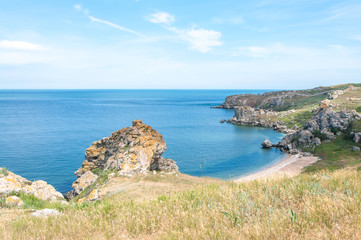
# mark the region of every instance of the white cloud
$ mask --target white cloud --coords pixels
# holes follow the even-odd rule
[[[89,16],[89,19],[94,22],[98,22],[112,27],[118,29],[122,31],[128,32],[139,36],[142,37],[144,37],[144,35],[133,30],[116,24],[108,21],[99,19],[92,16]]]
[[[82,10],[82,6],[80,4],[77,4],[73,5],[73,8],[78,11],[81,11]]]
[[[158,13],[151,14],[148,18],[149,21],[153,23],[157,23],[170,24],[174,22],[175,20],[175,19],[174,15],[172,15],[166,12],[156,12]]]
[[[212,47],[219,46],[223,45],[223,44],[219,39],[221,38],[222,34],[219,32],[213,30],[199,29],[193,29],[191,30],[186,32],[186,34],[182,35],[182,38],[187,41],[191,44],[191,49],[192,49],[205,53],[211,50]]]
[[[27,42],[21,41],[15,41],[4,40],[0,41],[0,48],[6,49],[25,50],[34,50],[32,51],[40,50],[44,50],[46,49],[44,46]]]

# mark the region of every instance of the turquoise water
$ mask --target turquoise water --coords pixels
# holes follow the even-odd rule
[[[159,131],[167,142],[168,149],[163,156],[171,158],[177,162],[181,172],[196,176],[208,176],[228,179],[249,173],[278,161],[285,155],[276,149],[267,150],[261,149],[260,144],[265,138],[275,141],[281,140],[282,135],[270,129],[250,127],[242,127],[220,122],[221,119],[227,119],[233,116],[233,110],[215,109],[209,108],[221,103],[227,95],[242,93],[261,93],[265,91],[253,90],[0,90],[0,166],[5,166],[10,170],[30,180],[45,180],[63,193],[70,190],[72,182],[76,179],[73,174],[81,165],[84,159],[84,151],[95,141],[112,134],[112,132],[131,125],[132,120],[139,119]]]

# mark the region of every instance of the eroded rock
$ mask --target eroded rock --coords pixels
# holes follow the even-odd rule
[[[64,196],[60,192],[56,191],[54,187],[46,182],[41,180],[32,182],[20,176],[8,171],[8,175],[0,178],[0,194],[8,194],[12,192],[22,192],[35,195],[34,196],[43,200],[64,200]]]
[[[273,146],[272,142],[268,139],[267,139],[261,144],[263,148],[271,148]]]

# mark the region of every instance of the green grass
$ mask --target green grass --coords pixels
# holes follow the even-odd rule
[[[291,128],[296,125],[296,126],[300,128],[308,121],[313,117],[313,113],[311,110],[307,109],[308,110],[301,111],[294,113],[289,114],[279,120],[283,121],[286,125],[287,127]]]
[[[24,205],[20,208],[27,209],[34,209],[38,210],[40,209],[49,208],[56,209],[60,211],[64,210],[66,207],[65,205],[55,201],[51,202],[52,201],[43,200],[36,197],[32,194],[28,194],[21,192],[14,192],[1,196],[0,197],[0,208],[9,208],[11,207],[6,204],[6,197],[11,196],[16,196],[20,198],[24,203]]]
[[[356,166],[361,165],[361,151],[352,151],[352,146],[357,146],[361,147],[361,143],[355,143],[350,137],[349,133],[346,133],[337,137],[329,143],[323,143],[320,145],[315,147],[313,153],[321,158],[319,161],[305,168],[303,172],[313,172],[326,169],[332,171],[346,167],[352,167]],[[359,125],[359,123],[356,124]]]
[[[97,180],[92,184],[82,191],[79,195],[72,199],[72,202],[76,202],[80,199],[87,196],[88,195],[95,189],[100,186],[106,183],[108,179],[108,175],[113,172],[116,172],[116,170],[108,170],[104,171],[103,169],[98,168],[90,170],[93,171],[91,172],[99,176]]]
[[[0,174],[5,175],[3,176],[8,176],[8,172],[7,168],[3,167],[1,168],[0,169]]]
[[[353,239],[361,234],[361,223],[360,219],[361,207],[361,171],[342,170],[334,172],[325,171],[315,174],[302,174],[293,178],[284,178],[265,181],[251,181],[238,184],[229,182],[225,182],[192,188],[184,192],[162,195],[155,199],[142,202],[138,202],[116,195],[92,205],[80,209],[72,208],[65,210],[61,216],[45,218],[36,218],[22,214],[21,217],[5,218],[0,218],[0,239],[272,239]]]

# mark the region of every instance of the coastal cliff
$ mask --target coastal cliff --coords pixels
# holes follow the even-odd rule
[[[298,109],[303,107],[304,103],[311,104],[316,104],[325,99],[335,99],[339,96],[344,94],[344,92],[350,90],[352,86],[339,85],[341,86],[327,87],[319,87],[311,89],[303,90],[281,91],[276,91],[266,92],[262,94],[241,94],[237,95],[227,96],[224,102],[220,105],[215,107],[217,108],[234,109],[232,108],[243,106],[249,106],[253,108],[266,109],[271,109],[275,111],[283,111],[293,109]]]
[[[132,127],[127,127],[115,132],[110,136],[95,142],[85,151],[85,159],[81,167],[74,173],[78,178],[73,184],[73,190],[66,194],[67,198],[71,199],[77,196],[86,190],[85,196],[88,196],[86,200],[93,200],[98,199],[98,190],[104,183],[104,174],[108,180],[108,174],[112,177],[117,176],[131,176],[136,174],[140,174],[152,171],[178,172],[178,167],[175,161],[160,156],[167,150],[166,143],[161,134],[150,126],[146,125],[140,120],[134,120]],[[92,192],[88,187],[93,185]]]
[[[233,99],[231,106],[228,102],[221,105],[228,107],[230,106],[234,109],[234,117],[226,121],[229,123],[241,125],[264,127],[269,127],[275,130],[286,134],[284,138],[278,143],[272,143],[267,139],[260,145],[264,148],[276,147],[291,154],[299,154],[308,155],[313,154],[323,158],[316,165],[327,167],[336,167],[334,163],[330,163],[324,164],[328,159],[337,157],[337,168],[347,165],[360,156],[361,116],[359,112],[361,112],[361,88],[359,84],[346,84],[343,85],[307,90],[308,94],[322,89],[323,93],[316,93],[324,98],[322,101],[314,102],[315,98],[299,100],[294,106],[302,106],[302,108],[292,108],[286,111],[279,111],[281,105],[266,105],[266,109],[251,107],[254,106],[264,106],[265,101],[261,104],[253,100],[256,98],[261,99],[267,97],[274,96],[280,99],[291,99],[295,95],[293,90],[291,95],[287,92],[274,92],[261,95],[237,95],[238,97],[231,96],[225,99]],[[330,156],[330,150],[322,150],[326,148],[330,148],[343,153],[338,156]],[[343,145],[342,151],[338,150],[339,144]],[[243,99],[241,103],[234,99]],[[351,159],[348,161],[343,161],[346,159]]]

